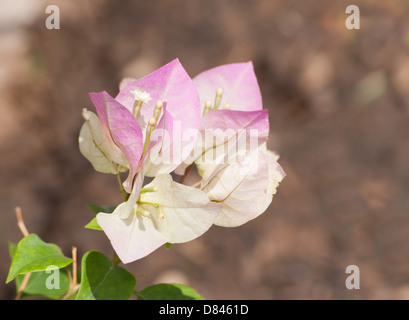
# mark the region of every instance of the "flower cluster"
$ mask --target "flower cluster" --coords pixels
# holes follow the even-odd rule
[[[128,263],[144,257],[166,243],[183,243],[194,239],[206,232],[213,224],[226,227],[239,226],[263,213],[269,205],[279,183],[286,176],[277,161],[278,155],[266,149],[266,143],[269,132],[268,111],[263,109],[261,94],[251,62],[224,65],[205,71],[191,79],[177,58],[141,79],[126,78],[121,82],[119,94],[114,99],[107,92],[89,93],[90,98],[96,109],[96,114],[83,108],[84,123],[79,134],[79,146],[82,153],[98,172],[117,174],[129,171],[127,178],[122,184],[125,202],[116,207],[113,213],[98,212],[96,219],[99,225],[110,240],[114,249],[122,262]],[[197,167],[201,180],[193,186],[182,184],[193,166]],[[179,182],[172,181],[172,173],[183,176]],[[144,177],[154,178],[149,184],[144,185]]]

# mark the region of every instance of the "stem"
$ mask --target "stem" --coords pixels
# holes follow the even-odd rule
[[[115,251],[114,252],[114,256],[112,260],[112,263],[116,265],[118,265],[121,261],[119,257]]]
[[[73,267],[72,283],[72,287],[78,286],[77,285],[77,249],[76,247],[72,247],[72,251]]]
[[[27,285],[32,274],[33,273],[26,273],[24,277],[22,282],[18,290],[18,292],[15,298],[15,300],[20,300],[21,297]]]
[[[29,233],[26,227],[22,216],[22,212],[20,207],[16,207],[15,210],[15,211],[17,218],[17,224],[24,237],[28,236],[29,234]]]
[[[125,191],[123,188],[122,182],[120,176],[118,172],[116,176],[117,177],[117,181],[121,192],[124,199],[126,201],[128,200],[129,196]]]
[[[20,207],[16,207],[15,210],[16,215],[17,219],[17,224],[24,237],[25,237],[29,235],[29,233],[26,227],[22,216],[22,212]],[[16,295],[15,300],[19,300],[21,297],[28,283],[32,273],[27,273],[25,275]]]
[[[63,300],[67,300],[68,299],[75,294],[76,294],[79,289],[80,285],[78,284],[77,283],[77,249],[76,247],[72,247],[73,271],[72,276],[71,278],[71,276],[68,268],[67,267],[67,272],[69,279],[69,286],[68,290],[64,296],[59,299]]]
[[[179,182],[179,183],[183,184],[183,183],[187,177],[190,173],[193,167],[194,163],[193,163],[189,165],[185,171],[184,175],[182,177]]]

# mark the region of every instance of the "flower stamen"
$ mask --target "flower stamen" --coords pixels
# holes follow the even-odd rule
[[[135,100],[133,107],[133,111],[132,112],[134,117],[137,119],[143,103],[142,101]]]
[[[138,207],[136,211],[136,215],[142,215],[146,217],[148,217],[150,213],[148,213],[150,212],[140,207]]]
[[[203,116],[210,112],[211,110],[211,101],[207,101],[206,100],[204,109],[203,114]]]
[[[132,112],[135,118],[137,119],[143,103],[147,103],[152,99],[150,95],[150,94],[145,91],[141,91],[137,89],[133,90],[130,90],[130,93],[134,95],[135,101],[133,107],[133,112]]]
[[[165,218],[164,217],[162,205],[158,203],[144,202],[140,201],[142,202],[137,202],[141,205],[150,205],[154,207],[157,211],[158,217],[161,219]]]
[[[223,92],[223,91],[221,88],[217,88],[216,90],[216,94],[215,99],[214,106],[213,110],[217,110],[218,109],[222,98]]]
[[[140,192],[140,194],[148,193],[151,192],[157,192],[158,190],[159,189],[155,186],[152,187],[142,188]]]
[[[149,145],[151,140],[151,136],[156,127],[157,122],[155,118],[153,117],[151,117],[148,122],[148,125],[146,129],[145,141],[144,143],[143,154],[145,153]]]
[[[157,123],[159,119],[163,105],[163,103],[160,99],[159,101],[157,101],[154,111],[153,116],[155,118],[156,122]]]

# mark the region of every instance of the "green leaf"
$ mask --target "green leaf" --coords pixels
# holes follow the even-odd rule
[[[86,226],[85,224],[85,228],[96,230],[101,230],[102,232],[102,228],[99,225],[95,216]]]
[[[8,245],[9,250],[9,254],[11,258],[12,261],[14,256],[14,255],[17,249],[17,244],[12,242],[9,242]]]
[[[39,272],[35,272],[31,275],[26,287],[23,292],[24,295],[33,296],[41,296],[52,299],[58,299],[67,292],[69,285],[69,279],[65,269],[57,270],[59,269],[46,272],[47,271]],[[23,275],[16,276],[16,284],[17,288],[19,288],[24,277]]]
[[[90,251],[83,255],[81,273],[81,286],[75,300],[127,300],[132,296],[136,283],[136,278],[126,270],[114,264],[103,254],[97,251]]]
[[[167,242],[166,244],[165,242],[165,246],[167,250],[168,249],[174,244],[172,243]]]
[[[142,290],[135,293],[139,300],[204,300],[204,298],[193,289],[187,285],[177,284],[170,284],[164,283],[150,286]]]
[[[13,258],[6,282],[7,283],[14,279],[17,275],[33,272],[43,271],[63,268],[73,262],[72,259],[65,257],[58,246],[54,244],[49,244],[44,242],[35,234],[31,234],[21,239],[13,255]]]
[[[116,206],[100,206],[96,204],[92,203],[88,203],[87,206],[94,214],[98,214],[100,212],[108,213],[112,213],[115,210]]]
[[[60,298],[63,294],[67,292],[69,285],[69,279],[67,273],[65,269],[60,270],[56,270],[47,273],[46,271],[40,272],[35,272],[31,275],[29,280],[23,292],[22,299],[25,296],[41,296],[52,299],[56,299]],[[12,259],[17,249],[17,244],[9,242],[9,252]],[[24,275],[20,275],[15,278],[16,289],[20,288],[22,282],[24,278]],[[54,273],[58,271],[58,274]]]
[[[94,214],[97,214],[101,212],[107,213],[111,213],[115,210],[116,206],[100,206],[96,204],[92,203],[88,203],[87,206]],[[85,228],[102,231],[102,229],[99,225],[95,217],[85,226]]]

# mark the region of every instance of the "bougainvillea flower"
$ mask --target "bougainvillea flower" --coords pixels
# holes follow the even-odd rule
[[[221,209],[221,205],[210,201],[206,193],[198,189],[174,182],[169,174],[160,174],[155,177],[152,182],[141,189],[139,187],[135,188],[128,201],[119,205],[112,214],[100,212],[97,216],[97,221],[110,240],[112,245],[122,262],[128,263],[144,257],[166,243],[181,243],[193,240],[208,230],[213,224]],[[137,182],[135,186],[141,183]]]
[[[193,82],[199,94],[202,116],[200,124],[200,132],[193,151],[183,164],[176,169],[176,174],[183,174],[185,170],[193,161],[197,164],[205,165],[203,158],[209,159],[220,153],[221,149],[225,148],[228,142],[231,146],[245,136],[253,142],[256,138],[254,132],[258,130],[258,145],[264,142],[269,133],[268,116],[267,110],[263,110],[261,92],[255,75],[253,66],[251,62],[224,65],[207,70],[193,78]],[[255,143],[248,143],[246,148],[252,148]],[[212,165],[211,161],[207,160],[206,165]],[[204,170],[199,165],[199,171]]]
[[[141,79],[135,80],[127,79],[122,82],[120,92],[114,100],[107,92],[90,93],[90,97],[96,109],[101,125],[89,112],[85,115],[92,118],[92,128],[90,120],[86,120],[80,135],[80,150],[98,171],[115,173],[129,169],[129,175],[123,184],[126,191],[131,194],[134,177],[144,163],[146,176],[154,176],[160,173],[168,173],[174,170],[190,152],[194,145],[200,121],[200,105],[199,98],[192,81],[178,60],[176,59]],[[107,137],[101,137],[101,126],[105,131]],[[122,151],[124,157],[118,154],[118,149]]]
[[[90,97],[97,110],[97,115],[84,109],[83,114],[86,121],[80,133],[80,149],[98,171],[116,173],[129,169],[129,175],[123,185],[130,196],[111,213],[97,213],[97,221],[110,240],[120,259],[126,263],[142,258],[166,243],[180,243],[192,240],[206,232],[213,224],[228,227],[238,226],[256,217],[265,211],[285,174],[277,162],[278,156],[266,149],[269,127],[267,110],[263,110],[261,95],[251,62],[221,66],[201,73],[192,81],[177,59],[139,80],[127,78],[121,82],[119,94],[113,99],[107,92],[91,93]],[[174,182],[169,173],[174,170],[180,174],[195,162],[202,177],[200,189]],[[155,177],[149,184],[143,187],[144,176]]]
[[[189,154],[194,145],[200,122],[201,114],[199,97],[192,80],[180,63],[177,58],[161,68],[142,78],[137,80],[133,80],[128,78],[122,81],[119,94],[114,98],[132,112],[137,112],[137,119],[145,135],[148,122],[154,112],[157,101],[166,101],[166,107],[173,120],[172,132],[167,129],[162,132],[161,143],[152,149],[144,164],[147,176],[153,177],[161,173],[168,173],[174,170]],[[136,101],[142,101],[140,109]]]
[[[215,224],[227,227],[232,227],[241,225],[263,213],[269,205],[279,183],[285,175],[282,169],[277,162],[278,157],[265,148],[269,132],[268,111],[263,109],[261,95],[252,63],[248,62],[220,66],[203,72],[194,78],[193,81],[199,93],[202,106],[202,116],[200,128],[200,134],[190,160],[179,167],[176,172],[182,174],[187,166],[194,161],[197,165],[202,178],[201,189],[205,191],[211,200],[223,205],[220,215],[216,219]],[[208,135],[204,132],[210,128]]]

